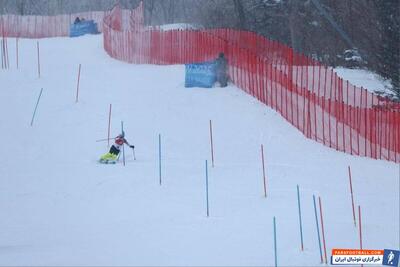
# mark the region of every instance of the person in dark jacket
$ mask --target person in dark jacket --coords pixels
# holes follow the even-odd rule
[[[216,65],[216,78],[218,82],[219,82],[221,87],[226,87],[227,85],[228,80],[227,69],[228,63],[227,65],[227,60],[224,55],[225,54],[221,52],[216,60],[215,59]]]
[[[74,19],[74,24],[77,24],[81,22],[82,21],[78,18],[80,17],[76,17],[75,21]]]

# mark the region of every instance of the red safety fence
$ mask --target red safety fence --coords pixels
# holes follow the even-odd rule
[[[64,36],[69,36],[70,27],[76,17],[83,18],[86,20],[93,20],[97,23],[99,32],[102,32],[103,20],[107,13],[104,11],[94,11],[92,12],[84,12],[64,15],[46,16],[36,16],[32,15],[26,16],[14,15],[10,14],[4,15],[0,15],[0,27],[2,36],[12,37],[33,38],[40,38]]]
[[[143,3],[138,8],[131,10],[123,10],[116,6],[110,12],[89,12],[69,15],[47,16],[27,16],[5,15],[0,16],[0,35],[4,36],[33,38],[63,36],[69,36],[69,28],[75,17],[84,17],[98,22],[99,30],[104,32],[104,49],[112,57],[126,62],[140,64],[181,64],[214,60],[219,52],[224,52],[230,65],[228,70],[231,81],[240,88],[275,110],[307,137],[337,150],[355,155],[400,162],[400,105],[372,94],[364,88],[357,87],[340,78],[333,70],[308,57],[295,52],[289,47],[251,32],[228,29],[219,29],[198,31],[188,30],[179,30],[163,31],[144,27]],[[3,40],[2,52],[6,44]]]
[[[110,56],[126,62],[140,64],[183,64],[193,62],[209,61],[215,59],[219,52],[224,52],[229,62],[229,76],[233,83],[262,102],[279,112],[284,118],[298,129],[307,137],[339,151],[355,155],[400,162],[400,105],[372,94],[364,88],[357,87],[339,77],[333,70],[308,57],[295,52],[289,47],[251,32],[228,29],[219,29],[199,31],[183,30],[164,31],[144,28],[142,24],[131,27],[132,23],[124,27],[118,26],[124,21],[129,21],[130,14],[120,12],[116,6],[109,16],[105,18],[103,27],[104,35],[104,48]],[[141,16],[139,11],[135,16],[135,22]],[[143,10],[141,5],[137,10]]]

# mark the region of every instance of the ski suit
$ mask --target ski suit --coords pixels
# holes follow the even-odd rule
[[[129,146],[131,146],[128,142],[124,137],[118,136],[117,138],[116,136],[114,143],[111,147],[108,153],[104,154],[101,158],[101,160],[110,160],[114,161],[117,160],[118,156],[123,145],[126,144]]]

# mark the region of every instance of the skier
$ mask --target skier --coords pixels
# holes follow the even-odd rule
[[[114,143],[111,147],[108,153],[104,154],[100,159],[100,162],[103,163],[115,163],[121,150],[121,147],[125,144],[127,144],[130,148],[134,149],[134,146],[129,144],[129,143],[124,137],[125,135],[123,131],[121,134],[116,137]]]
[[[225,54],[221,52],[218,57],[215,61],[216,65],[216,76],[217,80],[220,84],[221,87],[226,87],[227,85],[228,80],[227,71],[227,61],[224,55]]]

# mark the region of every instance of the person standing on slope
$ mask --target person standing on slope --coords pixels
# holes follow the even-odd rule
[[[228,65],[227,60],[225,57],[224,53],[220,52],[218,57],[215,61],[216,65],[216,78],[219,83],[221,87],[226,87],[228,82],[228,78],[227,71]]]
[[[104,154],[100,159],[100,162],[106,162],[104,163],[111,162],[115,162],[117,159],[123,145],[126,144],[131,148],[134,149],[134,146],[129,144],[129,143],[124,137],[125,135],[123,131],[121,134],[116,137],[114,143],[111,147],[108,153]]]

